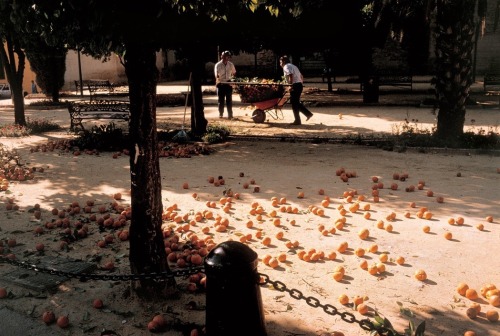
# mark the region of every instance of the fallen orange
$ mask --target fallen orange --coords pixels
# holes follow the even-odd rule
[[[363,303],[359,305],[356,308],[357,311],[362,315],[366,315],[368,313],[369,309],[367,305]]]
[[[475,300],[478,299],[478,294],[476,290],[471,288],[468,288],[465,292],[465,297],[466,297],[471,300]]]
[[[420,269],[416,271],[414,275],[415,278],[420,281],[423,281],[427,279],[427,275],[425,271],[421,269]]]
[[[341,281],[344,275],[342,272],[334,272],[333,275],[332,274],[334,280],[337,281]]]
[[[497,322],[499,319],[499,313],[497,311],[493,310],[490,310],[486,312],[486,318],[491,322]]]
[[[462,282],[458,284],[457,289],[457,293],[458,293],[463,296],[465,296],[466,292],[469,288],[469,286],[465,283]]]
[[[404,265],[405,263],[405,258],[401,256],[399,256],[398,258],[397,256],[396,263],[399,265]]]
[[[347,305],[349,302],[349,297],[346,295],[345,294],[341,294],[338,299],[340,304],[345,305]]]
[[[369,230],[365,228],[365,229],[360,230],[358,233],[359,238],[363,240],[367,239],[369,236]]]

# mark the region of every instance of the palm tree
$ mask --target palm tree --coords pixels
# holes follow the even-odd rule
[[[450,145],[457,144],[463,133],[466,109],[465,105],[469,95],[471,85],[473,81],[473,54],[476,38],[476,28],[484,25],[488,10],[487,0],[375,0],[374,5],[374,14],[376,24],[388,23],[386,18],[392,19],[391,32],[398,34],[403,34],[402,27],[397,21],[413,15],[416,6],[422,6],[426,8],[428,25],[432,24],[435,41],[435,75],[433,80],[437,99],[438,117],[435,136]],[[494,30],[498,25],[500,10],[500,0],[496,0]]]

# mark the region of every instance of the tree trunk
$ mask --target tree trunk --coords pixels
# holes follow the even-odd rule
[[[157,128],[156,121],[156,88],[159,74],[156,65],[154,48],[144,45],[130,43],[126,45],[125,66],[129,87],[131,117],[129,126],[130,136],[130,159],[132,214],[130,230],[130,266],[133,274],[169,271],[161,227],[162,219],[161,178],[159,164]],[[156,297],[175,285],[175,280],[151,280],[141,279],[138,283],[140,292],[149,297]]]
[[[199,73],[193,71],[191,81],[192,98],[191,115],[191,130],[194,136],[198,137],[203,135],[206,133],[208,122],[205,117],[204,112],[204,106],[202,92],[202,79]]]
[[[66,70],[66,58],[67,50],[62,48],[52,48],[48,61],[52,63],[52,76],[49,77],[49,83],[46,83],[48,87],[47,94],[50,94],[54,103],[58,103],[60,96],[60,90],[64,84],[64,77]]]
[[[0,49],[0,55],[12,93],[14,108],[14,121],[16,125],[26,126],[24,99],[24,93],[22,85],[23,83],[25,63],[25,55],[22,49],[15,42],[13,43],[11,39],[7,38],[6,41],[6,49],[4,45]],[[15,54],[17,54],[17,67],[16,64],[16,59]]]
[[[22,79],[17,78],[11,83],[11,87],[14,106],[14,121],[16,125],[26,126],[27,125],[25,117],[24,93],[22,85]],[[13,77],[19,77],[17,75]]]
[[[198,137],[203,135],[206,133],[208,122],[205,117],[204,112],[204,106],[202,92],[202,82],[205,70],[204,66],[204,62],[199,51],[202,47],[193,42],[193,48],[188,48],[191,76],[191,92],[192,96],[191,115],[191,130],[194,136]]]
[[[458,1],[440,0],[437,5],[436,22],[436,91],[439,107],[436,136],[451,145],[456,144],[463,133],[466,109],[465,105],[469,96],[470,87],[472,83],[472,59],[474,44],[474,25],[475,0]]]

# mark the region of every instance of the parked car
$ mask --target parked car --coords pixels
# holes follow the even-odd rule
[[[0,84],[0,99],[10,99],[11,97],[11,92],[9,84],[5,83],[6,84]]]

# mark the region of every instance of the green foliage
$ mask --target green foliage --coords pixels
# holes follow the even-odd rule
[[[61,126],[60,125],[47,120],[41,119],[33,119],[27,118],[27,126],[16,125],[18,124],[10,125],[0,125],[0,137],[23,137],[28,136],[34,134],[40,134],[46,132],[60,130]]]
[[[26,52],[27,58],[29,59],[31,68],[36,73],[36,82],[41,89],[43,93],[50,95],[55,103],[59,100],[59,92],[64,84],[64,77],[66,69],[66,59],[67,49],[63,47],[51,46],[47,45],[46,41],[38,37],[30,39]]]
[[[43,107],[52,107],[63,108],[67,107],[69,103],[68,100],[55,102],[51,100],[43,99],[45,100],[39,100],[30,102],[29,106],[34,107],[34,106]]]
[[[207,127],[207,131],[206,133],[202,138],[203,141],[210,144],[221,143],[226,142],[230,134],[230,130],[228,127],[221,125],[211,125]]]
[[[38,134],[46,132],[61,130],[61,126],[59,124],[43,119],[33,119],[27,118],[27,124],[26,128],[28,129],[30,134]]]
[[[10,85],[12,92],[15,109],[14,112],[14,119],[16,124],[22,125],[26,125],[23,100],[23,90],[22,86],[25,64],[25,54],[23,48],[23,34],[19,26],[11,19],[15,16],[14,10],[18,8],[19,4],[12,0],[2,0],[0,3],[0,39],[1,43],[0,50],[0,59],[5,71],[5,74]]]
[[[106,125],[94,126],[89,130],[81,131],[79,135],[72,143],[73,145],[83,149],[94,149],[102,151],[110,151],[123,150],[124,148],[128,148],[129,138],[123,133],[122,129],[118,128],[113,122]]]
[[[415,316],[413,312],[408,308],[404,307],[402,303],[397,302],[400,308],[400,312],[401,316],[409,318],[409,323],[408,328],[406,328],[403,335],[406,336],[425,336],[425,321],[421,322],[415,327],[414,321]],[[396,331],[389,320],[375,312],[374,320],[373,323],[375,327],[379,328],[383,328],[389,331],[391,335],[402,335]],[[379,335],[378,331],[373,331],[370,335]]]
[[[391,141],[394,146],[404,150],[409,147],[420,148],[451,148],[474,149],[500,149],[500,137],[494,128],[490,128],[489,130],[479,129],[476,131],[471,130],[466,132],[452,141],[450,140],[446,141],[436,136],[435,132],[435,128],[429,129],[421,128],[418,123],[418,120],[412,120],[412,122],[406,120],[402,124],[393,126]]]
[[[185,103],[185,96],[181,94],[157,94],[156,97],[156,107],[173,106],[183,106]]]
[[[421,128],[418,123],[418,120],[412,120],[411,124],[409,120],[405,119],[405,121],[398,125],[394,125],[392,131],[393,135],[392,139],[395,146],[402,148],[411,147],[442,147],[443,145],[439,139],[435,139],[432,134],[432,130]]]
[[[238,78],[234,81],[245,83],[250,83],[267,84],[265,85],[255,85],[253,84],[247,85],[244,84],[235,86],[235,90],[240,96],[242,103],[250,103],[264,101],[283,97],[285,89],[284,89],[283,85],[280,85],[282,82],[267,79],[251,78],[253,79],[243,78]]]
[[[480,129],[476,132],[471,131],[465,132],[461,138],[462,148],[485,149],[500,149],[500,137],[497,131],[491,128],[488,130]]]

